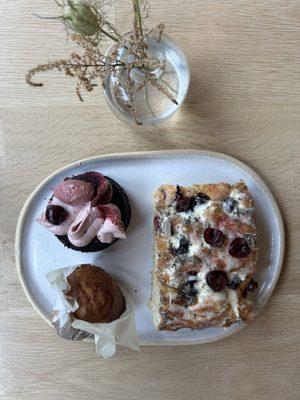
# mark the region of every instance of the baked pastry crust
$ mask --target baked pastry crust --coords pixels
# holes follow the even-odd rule
[[[152,275],[152,296],[150,303],[155,326],[160,330],[176,330],[180,328],[200,329],[213,326],[228,326],[241,320],[248,323],[253,319],[253,302],[247,298],[248,292],[253,291],[256,285],[252,279],[255,272],[258,250],[256,243],[256,230],[253,200],[244,182],[241,181],[233,185],[225,183],[195,185],[188,187],[164,185],[159,188],[154,195],[155,255],[155,263]],[[208,272],[215,271],[224,278],[221,289],[209,285]],[[208,229],[219,232],[220,243],[208,244],[203,233]],[[245,246],[241,249],[233,248],[233,241],[236,237]],[[234,253],[244,250],[240,255]]]
[[[91,323],[108,323],[118,318],[126,309],[125,299],[120,289],[117,284],[108,273],[105,272],[102,268],[88,264],[82,264],[70,274],[67,278],[68,283],[70,287],[66,295],[66,297],[76,298],[79,307],[72,315],[74,318],[84,320]]]

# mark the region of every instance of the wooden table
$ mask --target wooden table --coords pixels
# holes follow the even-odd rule
[[[277,399],[294,400],[300,397],[299,372],[300,307],[299,296],[299,194],[296,177],[299,173],[300,86],[300,7],[298,1],[214,1],[194,0],[182,2],[178,0],[166,1],[152,0],[152,14],[149,25],[164,21],[168,32],[184,50],[189,60],[192,72],[190,91],[181,111],[162,128],[140,130],[124,126],[110,113],[101,94],[94,92],[82,105],[76,97],[72,80],[56,73],[48,73],[45,77],[46,86],[41,89],[28,87],[23,79],[27,69],[38,63],[64,56],[70,51],[59,22],[36,19],[31,14],[53,15],[57,12],[53,2],[28,0],[10,1],[0,0],[1,68],[0,112],[1,120],[0,153],[1,228],[0,233],[0,396],[4,399],[81,399],[125,400],[214,399],[246,400]],[[14,258],[14,237],[17,218],[24,201],[37,184],[55,169],[80,158],[111,152],[178,148],[206,149],[223,152],[238,158],[256,170],[270,187],[281,207],[287,230],[287,250],[282,273],[273,297],[255,323],[233,336],[215,343],[188,347],[143,348],[140,354],[122,348],[114,358],[107,361],[97,359],[92,344],[61,341],[28,304],[18,280]],[[131,27],[128,1],[114,1],[122,11],[117,13],[117,19],[127,32]]]

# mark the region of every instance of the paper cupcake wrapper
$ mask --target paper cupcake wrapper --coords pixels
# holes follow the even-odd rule
[[[46,277],[57,294],[55,302],[52,309],[51,318],[52,323],[59,335],[65,339],[76,340],[82,340],[85,338],[94,336],[95,345],[97,354],[106,359],[111,357],[116,351],[116,345],[119,344],[130,348],[134,350],[139,350],[139,337],[136,329],[135,318],[135,306],[132,298],[124,286],[118,283],[119,287],[123,294],[126,302],[126,309],[122,315],[117,319],[109,323],[90,323],[86,321],[75,319],[71,319],[70,314],[78,309],[79,306],[75,298],[64,296],[70,288],[66,278],[79,266],[75,265],[54,270],[46,274]]]

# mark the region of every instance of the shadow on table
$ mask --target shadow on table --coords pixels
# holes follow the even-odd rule
[[[133,130],[136,134],[137,142],[141,140],[148,150],[157,149],[200,148],[204,149],[209,148],[218,151],[222,151],[218,146],[219,138],[216,137],[223,131],[224,120],[220,116],[223,111],[223,101],[217,93],[218,87],[214,78],[204,76],[194,73],[191,77],[190,87],[184,102],[178,111],[165,123],[156,127],[134,127]],[[159,148],[157,146],[157,141],[159,137]]]

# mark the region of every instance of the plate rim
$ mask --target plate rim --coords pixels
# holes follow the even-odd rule
[[[22,264],[21,250],[22,234],[27,210],[37,194],[52,178],[66,170],[96,160],[131,158],[152,158],[162,156],[184,156],[188,155],[214,157],[229,162],[246,171],[260,186],[269,199],[275,212],[277,222],[279,231],[279,242],[280,250],[278,258],[278,267],[268,294],[265,298],[255,316],[255,319],[262,310],[271,297],[276,286],[281,272],[284,259],[285,249],[285,234],[283,218],[276,200],[268,187],[261,177],[251,168],[248,165],[236,158],[223,153],[208,150],[192,149],[178,149],[174,150],[157,150],[130,152],[123,152],[111,153],[89,157],[70,163],[56,170],[45,178],[29,195],[22,208],[16,225],[15,242],[15,259],[18,277],[25,294],[30,304],[45,322],[52,326],[52,324],[35,298],[26,282]],[[209,343],[220,340],[237,332],[247,325],[243,323],[239,323],[234,331],[225,332],[217,337],[202,340],[192,339],[183,341],[179,339],[163,342],[149,341],[145,342],[141,341],[139,345],[155,346],[193,345]]]

